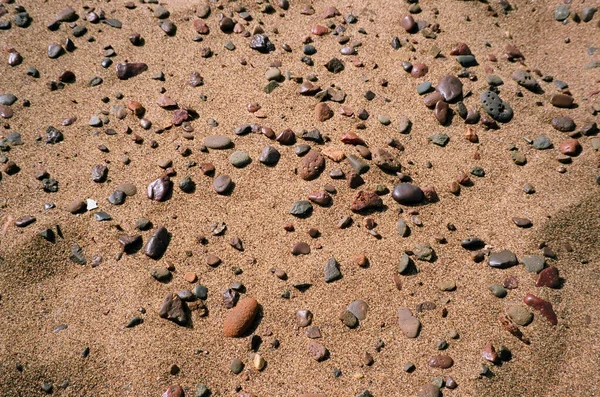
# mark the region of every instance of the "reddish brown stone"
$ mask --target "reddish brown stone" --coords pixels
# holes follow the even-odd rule
[[[243,336],[246,331],[251,327],[255,317],[258,312],[258,302],[253,298],[249,297],[242,300],[232,309],[228,312],[224,322],[223,329],[225,336],[230,337],[238,337]]]
[[[351,210],[355,212],[359,212],[364,210],[381,208],[383,205],[383,201],[375,192],[362,191],[362,190],[357,192],[351,206]]]
[[[319,102],[315,107],[315,117],[317,121],[322,122],[323,122],[333,117],[334,114],[330,107],[324,102]]]
[[[435,355],[428,360],[428,365],[433,368],[438,368],[445,369],[449,368],[454,364],[453,360],[450,356],[446,355]]]
[[[557,325],[557,317],[554,311],[551,303],[542,299],[531,294],[527,294],[524,298],[523,301],[525,304],[540,312],[552,325]]]
[[[498,363],[499,359],[498,355],[495,349],[491,343],[488,343],[484,348],[482,352],[482,357],[486,360],[493,363]]]
[[[466,43],[460,43],[450,51],[450,55],[456,56],[459,55],[470,55],[472,54],[470,49]]]
[[[411,70],[411,76],[415,78],[419,78],[425,76],[428,72],[428,68],[425,64],[418,63],[414,64]]]
[[[344,143],[346,144],[357,145],[364,145],[365,143],[363,139],[359,137],[356,133],[352,132],[348,132],[342,136],[340,140]]]
[[[209,34],[210,31],[205,21],[201,19],[195,19],[193,23],[193,27],[197,33],[202,34],[204,35]]]
[[[579,154],[581,150],[581,146],[578,140],[576,139],[569,139],[565,141],[559,146],[559,151],[563,154],[571,156],[575,156]]]
[[[311,180],[317,178],[325,167],[325,161],[323,156],[319,152],[315,150],[311,150],[302,160],[301,164],[298,170],[298,175],[304,180]]]
[[[536,282],[536,287],[543,287],[556,288],[560,287],[560,280],[558,270],[555,266],[551,266],[542,270],[538,275]]]
[[[319,25],[316,25],[311,28],[311,33],[315,35],[320,36],[327,34],[329,31],[329,29],[323,26]]]

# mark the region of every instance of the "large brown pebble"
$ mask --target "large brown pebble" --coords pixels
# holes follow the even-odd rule
[[[78,200],[73,200],[67,207],[67,209],[70,213],[75,214],[79,213],[84,212],[86,208],[86,204],[84,201]]]
[[[428,364],[430,367],[437,368],[445,369],[449,368],[454,364],[453,360],[450,356],[446,355],[435,355],[428,360]]]
[[[568,108],[572,106],[574,101],[574,99],[572,96],[563,94],[557,94],[551,97],[551,104],[555,106],[555,107],[564,108]]]
[[[303,157],[301,164],[298,170],[298,174],[302,179],[307,180],[311,180],[317,178],[325,167],[325,162],[324,158],[321,153],[315,150],[311,150],[307,155]]]
[[[563,154],[570,156],[575,156],[579,154],[581,150],[581,146],[577,139],[569,139],[565,141],[559,146],[559,151]]]
[[[523,301],[525,304],[540,312],[552,325],[557,325],[558,320],[551,303],[533,295],[534,294],[528,294],[524,297]]]
[[[317,121],[322,122],[323,122],[333,117],[333,112],[329,106],[325,103],[323,102],[319,102],[315,107],[315,117]]]
[[[400,24],[400,26],[406,30],[406,32],[411,33],[415,31],[417,27],[417,25],[413,17],[409,15],[402,17]]]
[[[253,298],[245,298],[238,303],[234,308],[230,310],[224,322],[223,329],[225,336],[230,337],[241,337],[251,326],[258,311],[258,302]]]

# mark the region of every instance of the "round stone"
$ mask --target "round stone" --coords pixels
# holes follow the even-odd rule
[[[225,194],[228,192],[232,185],[232,181],[230,177],[226,175],[222,175],[214,179],[213,186],[215,191],[219,194]]]
[[[393,199],[397,202],[404,205],[412,205],[420,203],[424,200],[425,197],[423,191],[417,186],[407,183],[399,183],[394,189],[392,193]]]
[[[238,374],[242,372],[244,368],[244,364],[241,360],[237,359],[233,359],[231,362],[230,367],[231,372],[237,375]]]
[[[519,305],[510,306],[507,310],[507,313],[513,322],[514,321],[517,325],[526,326],[531,323],[533,319],[533,315],[526,307]]]
[[[228,137],[220,135],[214,135],[205,138],[203,144],[205,146],[212,149],[225,149],[229,148],[232,144],[232,141]]]
[[[242,168],[249,164],[251,161],[250,157],[246,152],[240,151],[235,151],[230,155],[229,160],[232,165],[238,168]]]

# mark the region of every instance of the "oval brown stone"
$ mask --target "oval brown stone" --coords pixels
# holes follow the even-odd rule
[[[563,154],[571,156],[576,156],[581,150],[581,146],[577,139],[569,139],[565,141],[559,146],[559,151]]]
[[[436,368],[440,368],[445,369],[449,368],[454,364],[453,360],[450,356],[446,355],[435,355],[428,360],[428,365],[431,367]]]
[[[315,150],[311,150],[302,160],[301,164],[298,170],[298,174],[302,179],[306,180],[310,180],[314,179],[320,175],[325,166],[325,161],[323,157],[319,152]]]
[[[250,328],[258,311],[258,302],[253,298],[245,298],[238,303],[234,308],[230,310],[224,322],[223,329],[225,336],[230,337],[238,337],[243,336],[246,331]]]

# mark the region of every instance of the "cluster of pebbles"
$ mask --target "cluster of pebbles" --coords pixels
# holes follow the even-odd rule
[[[27,33],[31,24],[44,24],[48,31],[64,33],[64,41],[47,43],[46,57],[59,64],[72,57],[87,56],[77,49],[100,38],[104,30],[121,29],[132,47],[141,47],[156,37],[143,37],[114,16],[114,8],[123,7],[129,12],[146,12],[167,40],[192,29],[202,58],[215,58],[217,40],[225,39],[224,50],[235,51],[241,42],[264,58],[282,52],[291,53],[313,71],[304,78],[282,70],[283,64],[274,58],[268,70],[247,69],[249,73],[265,73],[264,93],[276,97],[283,87],[293,86],[297,97],[313,97],[314,112],[306,116],[308,129],[276,131],[268,126],[268,112],[256,101],[239,110],[260,121],[237,126],[234,131],[199,132],[199,109],[179,101],[176,93],[162,89],[155,102],[173,121],[167,125],[156,124],[147,108],[133,93],[97,99],[113,104],[111,112],[66,115],[61,125],[47,125],[38,136],[19,133],[10,126],[37,104],[10,92],[18,87],[1,86],[0,116],[4,125],[0,143],[1,187],[18,186],[33,174],[46,198],[39,211],[78,217],[93,213],[88,222],[111,222],[110,208],[125,205],[140,193],[159,203],[187,200],[174,190],[193,195],[196,189],[212,189],[215,196],[234,197],[240,181],[233,177],[233,169],[245,169],[254,161],[280,172],[294,172],[299,183],[319,180],[322,186],[303,197],[289,198],[289,214],[282,213],[278,225],[288,233],[296,233],[297,224],[317,212],[344,205],[335,183],[344,184],[353,192],[346,213],[335,225],[340,231],[360,222],[374,239],[390,238],[377,230],[377,217],[402,215],[397,222],[397,238],[402,239],[418,232],[424,221],[419,209],[425,206],[444,206],[445,194],[460,195],[462,189],[470,189],[489,172],[478,166],[457,175],[447,186],[436,186],[410,174],[401,163],[408,150],[405,146],[419,121],[402,116],[394,120],[386,115],[376,116],[379,124],[397,129],[387,146],[370,147],[369,110],[350,107],[347,94],[338,85],[320,86],[318,75],[341,76],[350,68],[366,68],[361,57],[362,16],[350,12],[341,4],[321,9],[282,0],[257,2],[245,8],[241,3],[216,2],[198,5],[185,19],[171,14],[169,5],[147,0],[139,2],[129,1],[59,10],[51,20],[33,20],[26,8],[5,0],[0,3],[0,30]],[[473,54],[467,42],[431,50],[433,58],[448,57],[459,66],[448,69],[435,83],[426,79],[434,67],[420,60],[420,42],[445,34],[444,25],[419,19],[422,5],[416,0],[397,5],[408,11],[390,30],[399,34],[386,45],[415,56],[400,63],[406,78],[415,80],[415,93],[443,131],[427,136],[432,145],[444,147],[456,139],[476,144],[481,133],[501,129],[518,117],[511,104],[529,92],[534,94],[539,107],[546,103],[565,112],[551,120],[551,127],[565,134],[563,141],[553,141],[544,134],[523,138],[534,150],[556,152],[557,172],[566,173],[584,151],[600,150],[596,117],[600,103],[589,100],[599,91],[578,99],[564,83],[531,66],[515,42],[506,44],[500,54]],[[189,168],[197,167],[210,182],[194,180],[169,159],[158,160],[159,173],[148,177],[146,185],[132,182],[115,183],[111,178],[111,167],[136,165],[124,154],[119,165],[107,161],[91,168],[89,185],[110,185],[112,193],[106,197],[76,197],[59,206],[52,203],[68,180],[56,180],[50,172],[51,162],[39,169],[35,159],[13,156],[13,149],[33,145],[59,146],[73,138],[76,126],[107,139],[128,139],[140,147],[158,148],[161,134],[176,134],[184,142],[176,148],[178,156],[202,159],[202,153],[216,153],[226,159],[230,167],[218,167],[210,161],[188,161]],[[528,346],[531,342],[526,326],[537,320],[556,326],[562,320],[543,291],[548,288],[560,290],[563,283],[555,252],[543,243],[538,251],[519,256],[476,235],[462,235],[460,246],[471,260],[501,271],[518,266],[535,275],[533,282],[510,275],[487,288],[499,300],[510,294],[523,295],[521,304],[508,307],[491,326],[506,330],[506,339],[516,338]],[[149,274],[158,282],[168,284],[175,278],[183,278],[192,287],[155,297],[154,308],[130,319],[123,328],[145,327],[144,317],[157,316],[178,326],[192,328],[192,319],[210,316],[206,301],[209,292],[194,272],[177,273],[176,267],[163,261],[174,235],[157,219],[139,218],[133,227],[127,227],[116,238],[120,248],[113,258],[118,261],[125,255],[144,255],[155,263]],[[131,59],[114,62],[116,50],[108,44],[103,47],[96,71],[82,77],[67,69],[57,76],[49,76],[32,64],[41,58],[30,48],[16,48],[5,42],[7,60],[1,71],[15,81],[26,78],[38,83],[36,89],[54,91],[111,84],[118,90],[119,81],[132,80],[141,86],[151,79],[161,81],[170,78],[150,64]],[[273,310],[254,299],[254,291],[235,281],[222,290],[222,304],[228,311],[221,324],[224,338],[249,338],[250,356],[231,358],[231,376],[249,377],[252,372],[277,371],[267,365],[257,328],[260,313]],[[439,340],[425,363],[428,367],[439,370],[439,376],[420,386],[418,397],[438,397],[444,389],[460,389],[461,380],[453,377],[452,366],[478,364],[455,362],[451,353],[444,352],[460,334],[451,330],[448,340]],[[440,236],[435,247],[425,242],[399,253],[389,279],[400,292],[406,279],[422,270],[421,263],[434,263],[447,240]],[[415,339],[428,325],[422,314],[441,305],[427,300],[414,307],[386,307],[395,313],[394,338]],[[316,321],[321,313],[299,308],[294,321],[307,337],[306,358],[323,363],[332,355]],[[68,221],[49,227],[38,227],[35,213],[16,214],[18,207],[4,205],[6,213],[15,214],[3,228],[21,228],[45,241],[41,248],[50,251],[69,225]],[[261,21],[296,12],[306,16],[306,34],[300,45],[281,44],[276,29]],[[358,333],[370,310],[367,296],[341,307],[336,323],[346,331]],[[587,23],[591,32],[598,33],[596,8],[589,6],[576,10],[560,4],[553,13],[557,23]],[[478,377],[490,376],[493,368],[512,359],[507,346],[489,344],[482,346]],[[74,241],[68,259],[82,266],[101,267],[111,254],[89,256],[85,251],[86,241]],[[173,383],[162,397],[211,396],[210,379],[203,383],[183,387]],[[308,125],[317,122],[325,131],[331,118],[355,119],[355,130],[344,132],[339,140]],[[245,252],[245,243],[221,221],[211,224],[207,233],[225,239],[235,251]],[[340,282],[348,265],[333,256],[321,265],[324,284]],[[298,281],[280,296],[289,300],[295,290],[310,294],[323,294],[322,286]],[[338,41],[340,50],[322,65],[313,57],[327,41]],[[518,12],[504,0],[485,6],[491,18]],[[261,135],[264,143],[256,155],[237,148],[251,135]],[[289,249],[289,256],[310,256],[317,245],[298,240]],[[194,88],[212,84],[190,65],[186,84]],[[373,258],[369,252],[358,252],[351,261],[360,269],[368,268]],[[380,341],[373,352],[364,352],[363,365],[374,366],[385,342]],[[510,148],[512,163],[524,168],[529,159],[515,146]],[[460,287],[451,279],[440,280],[436,288],[449,295]],[[216,252],[204,255],[204,265],[217,269],[223,261]],[[589,107],[589,117],[574,120],[568,111],[579,106]],[[530,219],[517,216],[511,219],[517,229],[535,227]],[[504,63],[511,73],[501,78],[489,65]],[[68,385],[54,386],[50,380],[42,382],[41,389],[48,394]],[[376,179],[382,173],[396,181],[390,188]],[[421,367],[407,361],[403,368],[408,374],[420,371]],[[286,271],[272,267],[273,277],[287,281]],[[464,138],[448,127],[464,122]],[[321,232],[317,226],[307,230],[311,239],[318,239]],[[368,89],[363,98],[370,104],[378,96]],[[274,335],[268,324],[261,323],[262,336]],[[534,186],[526,183],[523,194],[535,194]],[[447,233],[464,233],[448,222]],[[379,395],[367,389],[356,395],[362,397]],[[487,84],[473,84],[484,71]],[[239,387],[237,397],[255,396]],[[200,235],[197,243],[209,247],[207,237]],[[280,341],[273,337],[269,348],[279,349]],[[109,154],[109,143],[96,149]],[[211,119],[208,124],[218,129],[218,122]],[[600,64],[592,62],[586,68],[598,68]],[[240,58],[241,66],[250,63],[246,58]],[[290,161],[296,166],[281,171]],[[42,6],[50,10],[54,5],[47,2]],[[442,307],[442,317],[451,315]],[[307,393],[304,397],[326,395]],[[333,376],[343,376],[338,368]]]

